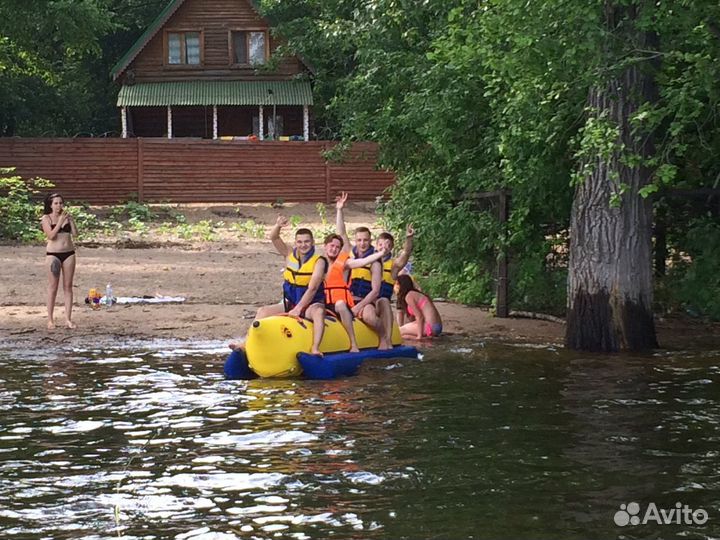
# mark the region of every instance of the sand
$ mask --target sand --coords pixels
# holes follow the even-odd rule
[[[215,240],[181,239],[152,231],[146,234],[126,234],[78,243],[73,318],[78,328],[64,328],[63,292],[59,290],[55,315],[57,329],[48,331],[45,306],[47,279],[43,245],[28,246],[0,245],[0,339],[5,347],[30,347],[58,344],[68,347],[159,338],[190,340],[233,340],[244,336],[257,308],[262,305],[279,302],[283,261],[270,242],[227,230],[219,233]],[[522,318],[495,319],[488,309],[438,301],[438,306],[449,338],[467,336],[479,339],[562,346],[565,325],[555,322]],[[278,209],[267,205],[205,206],[187,205],[177,208],[191,224],[206,219],[223,220],[227,225],[238,222],[264,225],[268,231],[279,213],[294,217],[299,224],[317,230],[332,227],[334,208],[327,208],[331,223],[322,220],[315,205],[297,204]],[[685,320],[659,319],[658,333],[662,345],[670,347],[716,346],[719,342],[714,336],[720,336],[720,326]],[[91,287],[103,290],[109,281],[116,296],[164,295],[185,297],[183,304],[131,304],[93,310],[83,302]],[[345,213],[349,229],[366,224],[376,231],[380,229],[372,204],[351,204]],[[286,230],[283,236],[290,241],[291,230]]]

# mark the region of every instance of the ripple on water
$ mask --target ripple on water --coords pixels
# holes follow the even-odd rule
[[[230,446],[240,449],[253,449],[267,447],[272,447],[313,442],[320,438],[316,435],[294,430],[289,431],[275,430],[273,431],[262,431],[249,433],[241,435],[234,435],[228,432],[217,433],[210,436],[196,439],[199,442],[211,446]]]
[[[121,531],[123,538],[195,540],[273,538],[321,539],[417,537],[477,538],[477,515],[482,515],[485,537],[616,537],[620,532],[610,518],[622,501],[667,496],[700,507],[718,499],[717,449],[720,401],[714,391],[720,357],[691,354],[624,359],[580,356],[553,349],[478,343],[454,338],[428,349],[425,362],[377,361],[354,378],[334,381],[272,380],[224,382],[221,373],[226,350],[212,343],[159,342],[141,350],[116,349],[56,350],[49,356],[21,361],[0,354],[0,405],[4,411],[0,429],[0,527],[4,537],[109,539]],[[654,536],[720,536],[718,524],[709,522],[706,529],[647,531]],[[112,509],[117,508],[120,525],[117,531]]]

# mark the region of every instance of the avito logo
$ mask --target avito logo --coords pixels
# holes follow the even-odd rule
[[[641,518],[641,509],[639,504],[635,502],[626,504],[621,504],[620,509],[615,513],[614,518],[616,525],[621,526],[645,524],[651,523],[666,524],[704,525],[709,519],[707,511],[703,509],[698,509],[694,510],[678,501],[672,509],[659,509],[655,503],[650,503]]]

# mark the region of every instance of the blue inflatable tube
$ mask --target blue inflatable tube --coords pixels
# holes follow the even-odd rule
[[[231,352],[224,365],[224,373],[226,378],[232,380],[247,380],[254,379],[258,377],[251,369],[249,366],[246,354],[243,350],[239,349]]]
[[[333,379],[344,376],[351,376],[355,374],[365,359],[398,358],[402,357],[411,358],[419,358],[419,353],[415,347],[407,346],[397,346],[387,350],[367,349],[354,353],[347,352],[343,353],[332,353],[319,356],[306,353],[298,353],[298,360],[302,367],[304,377],[308,379]]]
[[[419,352],[415,347],[407,346],[397,346],[388,350],[366,349],[356,353],[345,352],[325,354],[323,357],[306,353],[298,353],[298,359],[303,369],[303,376],[308,379],[333,379],[345,376],[351,376],[355,374],[365,359],[399,358],[403,357],[410,358],[419,358]],[[226,378],[232,380],[250,380],[258,377],[249,366],[246,354],[243,350],[235,350],[230,353],[224,365],[224,373]]]

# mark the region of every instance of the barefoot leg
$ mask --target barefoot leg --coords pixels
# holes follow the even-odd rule
[[[57,292],[59,284],[61,269],[62,265],[59,260],[55,256],[49,255],[45,257],[48,271],[47,309],[47,317],[48,319],[47,326],[50,330],[55,328],[54,319],[54,310]]]
[[[313,304],[306,310],[306,314],[310,317],[313,322],[313,342],[310,354],[323,356],[320,350],[320,346],[324,332],[325,316],[325,308],[324,304]]]
[[[340,301],[335,304],[335,309],[338,314],[350,340],[350,352],[359,352],[353,325],[353,321],[352,314],[346,303],[342,301]]]
[[[377,310],[381,323],[382,332],[379,349],[384,350],[392,348],[392,322],[393,324],[392,308],[389,299],[385,298],[380,298],[377,302]]]
[[[65,318],[66,326],[71,329],[77,327],[72,321],[73,297],[73,283],[76,261],[76,256],[72,255],[65,260],[62,265],[63,290],[64,294]]]

